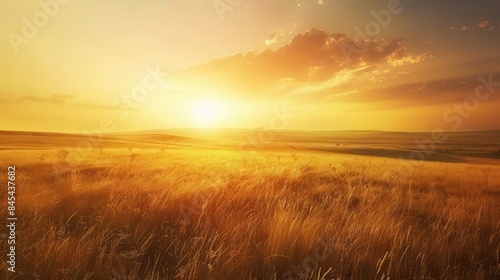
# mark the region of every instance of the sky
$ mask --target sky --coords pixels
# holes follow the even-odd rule
[[[69,132],[108,132],[179,128],[260,128],[302,130],[479,130],[500,129],[500,1],[496,0],[400,0],[202,0],[180,1],[158,0],[41,0],[37,1],[1,1],[0,6],[0,122],[0,130],[19,130]]]

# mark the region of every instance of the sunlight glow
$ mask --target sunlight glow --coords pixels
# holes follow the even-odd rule
[[[193,107],[193,114],[195,118],[201,125],[208,126],[214,125],[223,118],[227,109],[222,102],[217,100],[205,99],[206,100],[201,100],[195,103]]]

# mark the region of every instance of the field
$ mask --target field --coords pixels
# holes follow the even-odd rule
[[[169,135],[157,132],[137,133],[88,137],[80,135],[12,132],[0,132],[1,181],[5,183],[7,166],[16,165],[16,208],[18,219],[16,249],[16,275],[7,271],[6,254],[8,247],[6,235],[1,238],[1,279],[280,279],[500,279],[500,169],[498,132],[466,133],[450,133],[446,142],[436,144],[433,151],[421,152],[423,161],[407,160],[417,149],[412,141],[417,138],[427,139],[427,134],[368,132],[308,133],[276,133],[271,141],[256,141],[244,131],[201,133],[172,130]],[[5,186],[0,191],[2,209],[7,209]],[[1,210],[0,219],[6,222],[7,210]],[[242,149],[241,143],[254,143]]]

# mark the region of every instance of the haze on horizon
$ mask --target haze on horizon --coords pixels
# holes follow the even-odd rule
[[[431,130],[437,128],[448,130],[481,130],[500,129],[500,51],[500,0],[465,1],[327,0],[155,1],[41,0],[37,2],[1,2],[0,7],[0,33],[4,36],[0,43],[0,130],[21,130],[79,132],[105,127],[115,131],[129,131],[185,127],[204,128],[249,128],[274,126],[291,130]]]

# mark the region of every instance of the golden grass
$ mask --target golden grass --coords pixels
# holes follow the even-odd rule
[[[400,160],[320,153],[288,153],[244,154],[234,151],[210,150],[129,150],[125,149],[102,149],[87,155],[83,161],[71,165],[72,171],[64,170],[65,153],[58,150],[18,151],[0,151],[1,161],[15,163],[18,168],[18,254],[16,279],[334,279],[494,279],[500,275],[500,167],[494,166],[424,162],[415,167],[413,175],[396,181],[393,174],[399,170]],[[0,279],[13,279],[3,260]],[[0,248],[8,248],[3,237]],[[6,188],[2,188],[0,197],[5,197]],[[1,219],[5,220],[6,211],[1,211]]]

